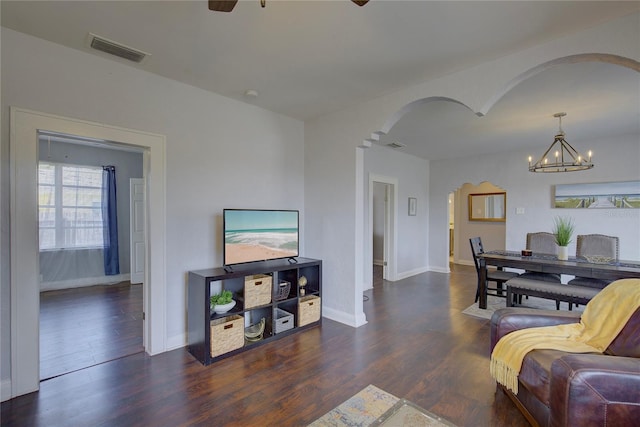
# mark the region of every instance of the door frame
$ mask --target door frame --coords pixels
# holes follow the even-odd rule
[[[146,216],[147,231],[145,238],[147,248],[154,247],[153,251],[147,250],[145,257],[145,279],[143,287],[144,310],[143,343],[146,352],[151,355],[166,351],[166,272],[166,136],[44,113],[10,106],[10,150],[9,169],[10,183],[11,313],[11,398],[39,390],[39,267],[37,193],[38,131],[44,130],[96,139],[114,144],[123,144],[143,148],[143,176],[147,187]],[[155,212],[151,218],[148,212]]]
[[[367,238],[369,242],[369,248],[373,249],[373,192],[374,182],[382,183],[387,185],[387,193],[388,199],[386,204],[385,221],[384,253],[387,258],[387,265],[384,270],[385,280],[393,281],[397,281],[397,268],[396,264],[397,254],[397,226],[398,208],[397,204],[398,182],[397,178],[374,174],[369,174],[368,192],[369,196],[368,203],[368,223]],[[365,264],[370,268],[373,264],[373,255],[371,249],[365,256]]]

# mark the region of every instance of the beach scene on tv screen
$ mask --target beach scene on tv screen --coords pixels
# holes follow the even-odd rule
[[[298,256],[298,213],[294,211],[256,211],[230,210],[225,212],[225,264],[232,264],[280,258],[294,257]]]

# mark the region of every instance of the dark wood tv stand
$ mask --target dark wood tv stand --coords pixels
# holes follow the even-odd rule
[[[253,263],[234,265],[230,272],[221,267],[188,272],[188,350],[197,360],[206,365],[294,333],[320,325],[322,320],[321,312],[322,260],[297,257],[297,263],[291,263],[289,259],[284,259]],[[253,324],[263,317],[267,320],[262,340],[253,342],[245,340],[242,347],[212,357],[211,325],[237,316],[243,316],[245,325]],[[272,280],[271,291],[271,299],[269,303],[247,308],[243,299],[245,278],[259,274],[270,276]],[[222,314],[213,313],[210,308],[209,300],[213,289],[232,290],[236,304],[229,312]],[[299,326],[301,314],[308,315],[306,304],[315,303],[314,310],[321,310],[318,320]],[[276,321],[283,310],[292,316],[292,328],[282,331],[276,329]],[[287,282],[291,284],[289,294],[278,300],[280,282]],[[303,276],[308,279],[302,296],[298,281]]]

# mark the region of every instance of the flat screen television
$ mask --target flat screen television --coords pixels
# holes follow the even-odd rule
[[[293,258],[299,256],[299,210],[268,210],[246,209],[223,209],[223,232],[224,236],[223,255],[225,266],[244,263],[286,258]]]

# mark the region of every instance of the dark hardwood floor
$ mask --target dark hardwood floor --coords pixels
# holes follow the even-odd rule
[[[131,285],[128,281],[112,285],[101,285],[43,292],[40,296],[40,379],[44,380],[143,351],[143,334],[142,314],[143,308],[142,285]]]
[[[527,422],[489,376],[489,321],[461,314],[462,310],[474,301],[477,276],[473,267],[454,266],[451,274],[428,272],[396,282],[379,282],[366,294],[369,298],[364,304],[368,324],[356,329],[324,318],[321,327],[290,336],[204,367],[183,348],[151,357],[140,353],[64,375],[42,382],[40,391],[2,403],[2,426],[305,426],[371,383],[396,396],[406,398],[460,426],[528,426]]]

